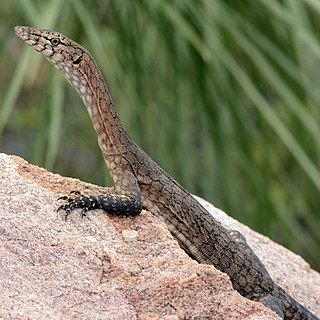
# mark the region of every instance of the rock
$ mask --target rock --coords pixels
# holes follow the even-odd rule
[[[0,291],[0,319],[7,319],[173,319],[278,319],[276,315],[263,305],[244,298],[234,291],[227,276],[211,266],[199,264],[188,257],[169,233],[165,225],[147,210],[135,217],[115,217],[98,210],[90,212],[82,220],[77,210],[70,215],[66,222],[56,211],[59,205],[57,197],[75,189],[87,194],[101,192],[105,189],[75,179],[65,178],[29,164],[19,157],[0,154]],[[241,230],[276,280],[298,300],[319,315],[320,276],[299,257],[264,237],[239,224],[206,202],[208,209],[224,223]]]

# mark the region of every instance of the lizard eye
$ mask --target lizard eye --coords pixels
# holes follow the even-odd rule
[[[60,44],[60,39],[58,38],[52,38],[50,41],[53,46],[56,46]]]

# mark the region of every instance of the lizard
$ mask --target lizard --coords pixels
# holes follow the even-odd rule
[[[15,32],[19,37],[50,61],[77,91],[84,103],[90,116],[98,138],[99,145],[114,183],[113,187],[108,188],[106,193],[90,196],[76,192],[57,199],[66,201],[57,209],[65,211],[65,218],[76,208],[82,208],[81,216],[85,215],[87,211],[95,209],[102,209],[109,213],[134,216],[140,213],[142,209],[147,209],[164,221],[172,234],[189,256],[200,263],[210,264],[228,275],[234,288],[243,296],[254,301],[259,301],[285,319],[298,319],[319,320],[314,314],[295,300],[282,288],[273,281],[266,268],[247,243],[244,236],[239,232],[227,229],[216,219],[186,190],[150,158],[130,137],[122,124],[103,76],[91,54],[82,46],[58,32],[22,26],[15,26]]]

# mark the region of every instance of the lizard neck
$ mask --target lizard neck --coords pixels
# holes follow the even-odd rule
[[[112,100],[109,90],[103,77],[94,60],[88,53],[85,52],[82,59],[86,62],[82,61],[81,66],[78,70],[81,75],[82,81],[75,83],[72,78],[68,79],[78,92],[86,106],[94,127],[97,133],[100,148],[108,165],[108,158],[113,155],[122,154],[127,152],[127,148],[130,143],[130,139],[121,122]]]

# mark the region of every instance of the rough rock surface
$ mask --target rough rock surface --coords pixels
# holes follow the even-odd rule
[[[272,311],[260,304],[246,299],[233,290],[228,277],[211,266],[201,265],[190,259],[179,247],[162,222],[145,210],[135,218],[109,216],[99,209],[89,213],[84,219],[80,219],[78,210],[71,214],[66,222],[57,212],[57,197],[75,189],[88,194],[104,189],[73,179],[65,178],[29,164],[19,157],[0,154],[0,319],[167,319],[279,319]],[[275,280],[298,300],[319,315],[320,311],[320,275],[311,269],[303,259],[235,221],[211,205],[203,202],[214,215],[225,224],[241,231],[264,262]]]

